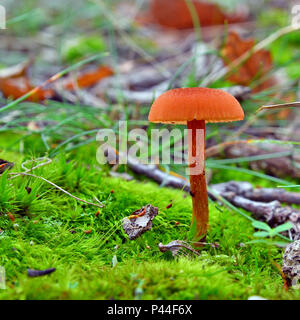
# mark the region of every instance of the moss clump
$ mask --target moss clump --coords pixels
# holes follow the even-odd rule
[[[107,49],[107,46],[105,42],[101,37],[102,36],[91,36],[89,37],[80,37],[66,42],[65,46],[63,49],[63,58],[69,63],[73,63],[81,59],[93,54],[97,54],[103,52]]]

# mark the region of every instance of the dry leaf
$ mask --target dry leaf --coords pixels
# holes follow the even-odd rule
[[[35,88],[31,83],[28,76],[28,69],[31,64],[28,60],[27,62],[21,63],[17,65],[0,70],[0,89],[6,99],[10,98],[14,100],[19,98],[26,94]],[[25,100],[35,102],[42,101],[46,99],[50,98],[54,95],[54,91],[50,89],[39,89],[30,97]]]
[[[231,82],[242,85],[247,86],[255,79],[260,78],[266,75],[273,67],[273,63],[271,54],[268,50],[261,49],[252,54],[246,61],[236,68],[232,70],[227,78]],[[230,65],[234,61],[253,48],[255,44],[255,39],[243,40],[238,34],[234,32],[230,32],[227,37],[225,45],[222,51],[222,57],[226,65]],[[272,78],[268,78],[253,89],[253,92],[258,92],[271,87],[276,84],[276,79]]]
[[[28,68],[31,64],[30,60],[28,60],[26,61],[13,66],[1,69],[0,70],[0,79],[16,78],[19,77],[25,76]]]
[[[152,229],[152,223],[153,219],[157,216],[158,212],[158,208],[154,207],[150,204],[148,204],[140,209],[135,211],[130,216],[125,218],[122,220],[124,233],[125,232],[127,234],[130,240],[134,240],[140,236],[145,232]]]
[[[102,78],[108,77],[114,74],[113,70],[110,67],[106,66],[101,66],[96,69],[97,70],[87,72],[82,74],[74,81],[69,81],[64,85],[65,89],[69,90],[73,90],[77,88],[85,88],[90,87],[94,85],[99,82]]]
[[[151,13],[153,20],[162,25],[168,27],[178,29],[193,28],[194,25],[191,13],[185,0],[152,0],[151,5]],[[245,21],[246,17],[245,13],[229,14],[223,12],[221,8],[217,4],[206,2],[201,2],[194,0],[190,1],[194,6],[196,12],[198,16],[199,20],[201,26],[211,26],[224,24],[225,22],[229,23],[233,23]]]
[[[11,168],[15,165],[13,164],[15,163],[9,162],[5,160],[0,159],[0,174],[1,174],[6,170]]]

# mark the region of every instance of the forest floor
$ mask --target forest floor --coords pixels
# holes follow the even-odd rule
[[[253,295],[269,299],[300,299],[300,290],[287,286],[282,271],[283,248],[294,239],[286,232],[270,237],[258,237],[253,220],[269,222],[263,214],[258,218],[255,213],[237,206],[228,199],[209,200],[209,226],[206,242],[199,255],[183,250],[176,256],[159,250],[159,243],[167,244],[175,240],[183,240],[191,244],[192,199],[182,188],[174,189],[137,173],[128,165],[113,166],[98,164],[96,156],[99,143],[94,140],[99,129],[112,129],[118,135],[118,120],[127,121],[129,129],[144,128],[150,136],[151,129],[171,127],[150,124],[147,119],[151,104],[156,96],[170,88],[207,86],[232,90],[246,112],[244,122],[207,125],[206,138],[208,185],[233,181],[248,182],[255,188],[293,187],[285,190],[298,192],[300,183],[300,132],[299,109],[288,106],[256,112],[260,106],[298,101],[300,94],[300,72],[299,63],[300,31],[287,29],[290,8],[268,1],[268,10],[263,12],[247,3],[250,9],[249,20],[226,26],[197,27],[186,30],[172,30],[146,22],[144,10],[140,16],[138,1],[53,1],[53,5],[41,4],[35,0],[9,7],[8,29],[0,31],[0,159],[15,164],[10,170],[0,171],[0,268],[5,267],[6,289],[0,289],[0,299],[247,299]],[[153,221],[153,228],[135,240],[129,240],[122,227],[122,219],[148,204],[158,207],[158,214]],[[231,78],[227,62],[234,62],[254,48],[255,57],[245,61],[246,69]],[[188,179],[183,166],[173,164],[158,166],[164,173]],[[32,270],[48,270],[49,274],[33,278]],[[41,89],[26,96],[34,87],[44,84]],[[293,210],[300,209],[299,203],[288,203]],[[226,73],[215,78],[211,76],[225,69]],[[261,44],[259,51],[253,43]],[[249,79],[241,76],[250,73]],[[219,149],[224,142],[229,144]],[[201,30],[203,39],[198,37]]]
[[[1,178],[1,211],[11,213],[0,216],[0,242],[1,264],[5,266],[7,278],[7,290],[0,290],[0,299],[246,299],[256,294],[268,299],[291,299],[300,298],[299,290],[285,290],[280,270],[283,249],[263,244],[246,244],[254,238],[254,229],[249,221],[242,216],[214,202],[210,203],[210,219],[207,243],[219,243],[217,249],[207,245],[201,252],[200,256],[182,254],[174,258],[171,254],[159,252],[158,243],[166,244],[175,239],[188,239],[192,210],[191,198],[183,191],[168,189],[146,181],[127,181],[109,177],[100,168],[96,161],[84,155],[97,151],[90,146],[67,157],[59,154],[49,164],[34,170],[34,174],[45,178],[83,199],[92,199],[95,195],[105,207],[99,209],[74,200],[42,180],[29,177],[20,177],[10,180],[11,176],[5,173]],[[122,218],[129,216],[132,212],[148,203],[159,208],[159,213],[153,223],[153,229],[135,240],[129,240],[122,228]],[[232,180],[247,181],[267,187],[273,184],[242,173],[225,173],[216,171],[211,182],[215,183]],[[23,155],[16,152],[2,152],[3,156],[17,163],[12,172],[20,172]],[[47,276],[34,278],[28,276],[27,269],[44,270],[49,268],[56,268],[55,272]],[[167,207],[172,200],[173,206],[167,210]],[[32,189],[29,195],[28,188]]]

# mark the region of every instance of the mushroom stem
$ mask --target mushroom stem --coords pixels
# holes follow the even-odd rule
[[[206,185],[205,172],[205,120],[193,120],[187,122],[188,132],[188,148],[189,160],[190,182],[190,188],[193,206],[193,224],[196,223],[196,232],[195,241],[205,241],[208,223],[208,198]]]

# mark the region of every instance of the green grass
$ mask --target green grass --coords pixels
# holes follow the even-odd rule
[[[253,240],[254,230],[249,220],[215,203],[210,203],[210,225],[207,241],[220,243],[218,250],[207,246],[202,251],[200,257],[182,257],[175,259],[167,253],[161,253],[157,247],[160,242],[165,243],[177,239],[187,239],[190,228],[192,207],[190,197],[179,191],[160,187],[153,183],[137,181],[126,182],[122,180],[107,177],[107,169],[99,167],[94,157],[84,158],[78,151],[77,155],[58,156],[54,158],[52,163],[35,170],[34,174],[41,176],[57,184],[78,197],[92,202],[95,195],[105,206],[96,218],[97,208],[74,200],[41,180],[30,177],[19,177],[10,181],[8,174],[1,175],[0,216],[0,264],[6,268],[7,290],[0,290],[0,299],[214,299],[246,299],[252,295],[260,295],[271,299],[300,298],[300,293],[292,289],[288,292],[284,292],[281,274],[272,262],[281,264],[282,250],[273,246],[254,244],[243,246],[239,244]],[[159,208],[159,215],[155,218],[153,229],[134,241],[128,240],[121,227],[121,219],[148,202]],[[29,157],[13,152],[0,152],[0,158],[18,162],[11,172],[19,172],[21,162]],[[28,278],[26,268],[43,269],[51,267],[58,269],[53,274],[38,278]],[[232,176],[224,171],[221,176],[217,171],[213,182],[229,180]],[[243,173],[233,174],[236,180],[246,179]],[[256,180],[257,184],[270,185],[270,182]],[[111,261],[115,255],[118,262],[114,268]],[[12,213],[15,218],[13,223],[6,213]],[[165,209],[172,199],[174,205],[169,209]],[[25,187],[30,187],[33,191],[28,195]],[[88,235],[85,230],[92,230]]]

